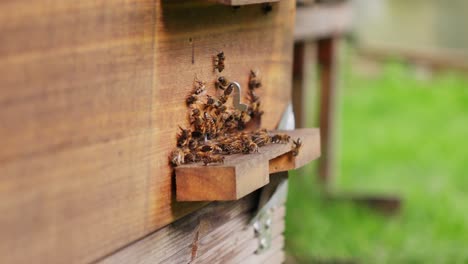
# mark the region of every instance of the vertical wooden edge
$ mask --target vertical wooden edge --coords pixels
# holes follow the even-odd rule
[[[239,199],[268,184],[269,182],[269,170],[268,161],[257,164],[251,165],[241,164],[236,167],[237,176],[236,179],[236,199]]]
[[[184,167],[176,168],[176,197],[177,201],[220,201],[233,200],[237,199],[236,172],[234,167],[223,167],[213,167],[208,170],[203,167]]]

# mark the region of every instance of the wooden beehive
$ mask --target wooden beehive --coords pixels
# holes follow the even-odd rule
[[[225,224],[236,233],[248,224],[246,219],[252,216],[258,193],[254,193],[236,202],[212,204],[198,212],[206,203],[176,201],[174,172],[168,163],[168,154],[175,145],[177,126],[186,123],[185,99],[195,76],[210,83],[216,78],[212,65],[212,55],[221,50],[226,54],[226,69],[222,74],[246,84],[250,69],[258,69],[262,75],[264,87],[261,93],[265,111],[261,124],[268,129],[275,129],[290,99],[295,1],[287,0],[272,3],[271,12],[258,4],[246,5],[249,1],[229,1],[161,0],[45,1],[20,0],[0,2],[0,30],[5,37],[0,43],[0,137],[2,141],[0,152],[0,227],[0,263],[83,263],[100,261],[116,263],[163,262],[173,256],[179,257],[172,263],[192,261],[209,262],[212,255],[193,254],[193,247],[206,251],[223,241],[223,237],[211,238]],[[250,249],[216,254],[227,259],[242,260],[241,252],[259,261],[262,257],[253,255],[256,247],[251,240]],[[283,210],[279,204],[278,219],[277,235],[281,234]],[[282,237],[278,237],[272,249],[282,249]],[[187,240],[191,246],[189,254],[171,254],[187,249]],[[265,262],[278,251],[263,256]],[[216,222],[216,216],[222,216],[224,220]],[[201,213],[206,220],[196,220]],[[161,251],[167,245],[171,250]],[[230,5],[244,5],[239,8]]]

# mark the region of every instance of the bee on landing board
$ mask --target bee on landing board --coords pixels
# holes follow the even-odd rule
[[[178,166],[184,163],[185,161],[185,154],[184,150],[180,148],[176,148],[175,150],[171,152],[170,159],[170,164],[175,167],[176,166]]]
[[[290,136],[286,134],[280,133],[281,134],[276,134],[272,136],[271,141],[273,143],[278,143],[282,144],[289,143],[290,139]]]
[[[224,62],[225,60],[225,56],[223,51],[221,51],[215,56],[214,57],[214,70],[218,70],[218,72],[222,72],[224,70],[225,66]]]
[[[300,150],[302,146],[302,142],[300,138],[297,138],[297,140],[293,140],[293,142],[292,151],[291,151],[293,156],[298,156]]]
[[[266,129],[262,129],[254,132],[252,136],[252,139],[259,147],[264,146],[270,143],[271,143],[271,138]]]

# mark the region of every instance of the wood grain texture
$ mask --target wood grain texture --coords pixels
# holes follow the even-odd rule
[[[292,131],[278,131],[292,136],[290,140],[300,138],[303,144],[298,156],[293,157],[291,153],[292,143],[284,144],[272,144],[259,148],[258,153],[246,154],[238,154],[227,156],[223,164],[212,164],[205,166],[201,163],[190,164],[179,166],[175,168],[176,180],[176,193],[178,201],[211,201],[234,200],[241,198],[250,193],[268,184],[269,180],[269,175],[272,173],[290,170],[301,167],[320,156],[320,136],[319,129],[307,129],[300,129]]]
[[[282,251],[284,243],[283,239],[285,208],[283,204],[279,204],[272,210],[272,248],[263,254],[254,256],[259,244],[253,227],[248,224],[253,215],[255,206],[258,199],[258,195],[254,194],[237,201],[212,203],[206,207],[179,220],[170,225],[159,230],[137,242],[114,253],[99,261],[100,264],[109,263],[134,263],[138,264],[149,263],[244,263],[246,259],[257,260],[265,260]]]
[[[351,1],[341,1],[338,3],[330,3],[316,4],[308,6],[303,6],[297,9],[296,21],[294,33],[294,37],[296,41],[301,40],[312,40],[325,37],[342,35],[351,31],[353,26],[353,7]]]
[[[212,69],[212,55],[218,50],[224,50],[227,57],[225,75],[246,85],[250,68],[257,68],[262,73],[264,86],[262,93],[265,108],[264,125],[270,129],[275,126],[289,98],[291,73],[292,33],[295,9],[293,1],[282,1],[274,5],[273,11],[264,15],[257,6],[246,6],[239,10],[217,4],[197,1],[142,0],[64,1],[54,0],[46,1],[19,0],[0,2],[0,30],[5,37],[0,43],[0,135],[2,139],[0,154],[0,239],[9,242],[0,244],[0,262],[5,263],[81,263],[96,260],[140,238],[204,205],[200,203],[176,203],[172,173],[167,157],[175,142],[177,125],[186,125],[184,98],[190,89],[195,76],[210,82],[217,78]]]

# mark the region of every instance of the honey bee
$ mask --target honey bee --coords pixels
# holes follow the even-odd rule
[[[250,98],[248,98],[250,102],[256,102],[260,100],[259,96],[257,95],[256,94],[254,90],[249,90],[248,93],[248,97]]]
[[[198,141],[194,139],[190,139],[188,142],[188,148],[192,150],[196,149],[198,145]]]
[[[184,150],[180,148],[177,148],[171,152],[170,159],[170,164],[175,167],[176,166],[178,166],[184,163],[185,159],[185,154]]]
[[[243,144],[241,140],[233,140],[235,141],[228,142],[221,144],[222,153],[230,155],[233,154],[241,153],[242,152],[244,148]]]
[[[191,135],[191,131],[188,129],[183,129],[183,128],[179,126],[180,132],[177,136],[177,145],[178,147],[182,147],[186,146],[189,140]]]
[[[247,153],[245,154],[251,153],[258,152],[258,145],[254,142],[250,140],[244,143],[244,146],[243,153]]]
[[[228,96],[227,96],[223,94],[224,95],[222,95],[218,98],[220,103],[223,104],[225,104],[227,102],[228,98]]]
[[[221,155],[205,155],[201,157],[201,160],[204,164],[206,166],[211,163],[224,163],[225,157]]]
[[[225,67],[225,62],[224,64],[225,58],[225,56],[223,51],[221,51],[215,56],[214,57],[214,70],[218,70],[218,72],[222,72],[223,71]]]
[[[205,92],[206,90],[206,83],[200,80],[199,80],[196,78],[194,82],[194,94],[199,95]]]
[[[199,156],[194,153],[190,152],[186,154],[185,153],[184,162],[187,163],[191,163],[200,161],[200,160]]]
[[[271,143],[271,138],[268,133],[266,129],[261,129],[263,130],[258,130],[252,135],[252,139],[259,147],[264,146],[270,143]]]
[[[257,88],[260,88],[262,84],[258,77],[258,75],[255,71],[251,70],[250,72],[248,86],[250,90],[253,90]]]
[[[198,148],[198,151],[206,153],[216,153],[214,154],[220,153],[222,152],[222,148],[216,144],[214,143],[208,143],[204,145],[203,145]]]
[[[300,138],[297,138],[297,140],[293,140],[293,144],[292,149],[291,151],[293,156],[298,156],[300,150],[302,146],[302,142]]]
[[[260,101],[256,101],[258,102],[254,102],[249,105],[248,112],[249,114],[252,118],[258,116],[262,116],[264,112],[261,110],[261,106]]]
[[[230,83],[224,91],[224,95],[227,96],[229,96],[232,92],[234,88],[234,84],[232,83]]]
[[[228,80],[225,77],[222,76],[218,77],[218,78],[215,83],[215,87],[218,89],[225,90],[226,88],[229,84]]]
[[[290,136],[286,134],[282,134],[276,134],[272,136],[271,141],[273,143],[280,143],[282,144],[289,143],[290,139]]]
[[[188,96],[186,100],[187,107],[188,106],[190,106],[198,101],[198,96],[195,94],[191,94],[193,95]]]

